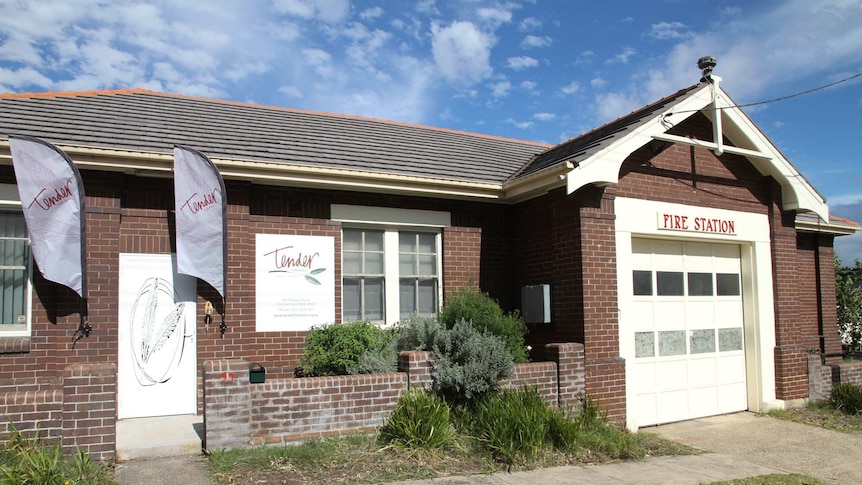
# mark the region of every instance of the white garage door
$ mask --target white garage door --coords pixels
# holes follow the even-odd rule
[[[735,245],[640,239],[633,239],[632,302],[621,326],[627,334],[620,336],[634,342],[634,356],[628,356],[628,365],[634,365],[634,374],[635,402],[630,403],[640,426],[663,423],[744,410],[747,406],[743,321],[743,308],[740,273],[740,247]]]

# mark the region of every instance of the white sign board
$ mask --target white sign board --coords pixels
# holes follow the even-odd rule
[[[127,418],[197,413],[196,332],[196,278],[177,274],[175,254],[131,254],[121,253],[120,258],[118,379],[118,418]]]
[[[256,331],[304,331],[315,325],[332,324],[335,320],[334,237],[312,236],[256,234]]]

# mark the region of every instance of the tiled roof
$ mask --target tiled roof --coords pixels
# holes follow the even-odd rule
[[[693,85],[595,129],[551,148],[537,155],[511,178],[516,178],[528,175],[554,165],[566,162],[572,162],[575,166],[581,161],[609,146],[636,128],[649,121],[655,113],[663,111],[681,101],[700,85]]]
[[[186,145],[202,151],[211,157],[392,174],[447,180],[487,183],[502,183],[536,154],[550,147],[545,144],[374,119],[314,112],[137,90],[121,90],[73,93],[0,94],[0,138],[12,134],[34,136],[59,145],[151,152],[170,153],[174,144]]]

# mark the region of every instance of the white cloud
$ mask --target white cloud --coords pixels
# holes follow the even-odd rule
[[[600,89],[607,85],[607,81],[602,78],[598,77],[590,80],[590,83],[593,88]]]
[[[540,112],[541,113],[536,113],[532,116],[536,119],[540,121],[549,121],[553,120],[557,117],[554,113]]]
[[[606,60],[605,63],[609,65],[612,64],[622,63],[623,64],[628,63],[629,59],[637,52],[634,48],[628,47],[624,47],[622,51],[618,54],[611,58]]]
[[[436,5],[436,0],[419,0],[414,7],[417,12],[438,16],[441,14]]]
[[[364,20],[373,20],[378,18],[383,15],[384,11],[381,7],[377,6],[363,10],[360,14],[360,18]]]
[[[480,8],[477,10],[477,14],[480,19],[495,27],[511,22],[512,16],[511,11],[498,8],[489,8]]]
[[[511,118],[506,119],[506,123],[510,124],[520,129],[528,129],[534,126],[535,124],[534,122],[530,121],[525,121],[519,122]]]
[[[334,70],[332,63],[332,56],[327,52],[321,49],[313,48],[303,49],[302,52],[304,58],[307,65],[311,66],[318,75],[325,78],[333,76]]]
[[[576,57],[575,62],[576,65],[583,64],[588,64],[592,62],[595,56],[594,52],[590,50],[583,51]]]
[[[542,27],[542,21],[534,17],[527,17],[522,20],[519,25],[519,31],[528,31],[537,29]]]
[[[16,91],[27,86],[35,86],[45,90],[49,90],[53,84],[52,80],[30,67],[26,67],[16,70],[4,68],[0,68],[0,91],[4,92],[11,91]]]
[[[538,61],[532,57],[524,56],[519,56],[515,57],[510,57],[507,59],[506,66],[511,69],[516,70],[520,70],[534,67],[538,66]]]
[[[495,98],[499,98],[503,97],[508,96],[510,88],[512,87],[510,81],[502,81],[495,83],[491,84],[492,94]]]
[[[333,24],[343,22],[348,17],[350,5],[348,0],[273,0],[273,6],[277,12],[307,19],[316,18],[326,23]]]
[[[295,86],[282,86],[278,88],[279,92],[293,98],[303,98],[301,90]]]
[[[482,32],[473,23],[465,21],[456,21],[447,26],[442,28],[436,23],[432,24],[432,51],[434,59],[443,76],[451,81],[468,85],[473,84],[489,76],[492,72],[489,61],[491,49],[497,40],[492,35]]]
[[[536,82],[527,80],[520,83],[520,87],[528,91],[534,91],[538,84]]]
[[[778,7],[757,15],[740,16],[716,26],[715,30],[696,34],[692,38],[679,43],[670,51],[664,64],[650,70],[646,94],[651,100],[697,82],[700,76],[694,65],[697,59],[706,54],[715,55],[719,61],[715,72],[723,78],[723,87],[731,93],[737,102],[751,101],[769,89],[774,90],[781,83],[786,85],[803,77],[810,77],[858,67],[858,53],[862,51],[862,3],[843,0],[823,0],[819,2],[800,0],[786,0]]]
[[[575,93],[580,90],[580,86],[577,81],[573,81],[559,90],[564,95],[570,95]]]
[[[544,36],[527,35],[521,43],[521,47],[526,49],[533,48],[543,47],[548,46],[552,44],[552,40],[550,37]]]
[[[618,93],[604,93],[596,96],[594,106],[599,122],[602,123],[613,120],[642,106],[639,96],[634,94]]]
[[[650,30],[647,35],[655,39],[662,40],[672,39],[675,40],[690,38],[694,35],[688,28],[686,25],[680,22],[661,22],[652,25]]]

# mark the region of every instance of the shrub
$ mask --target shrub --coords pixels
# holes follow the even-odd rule
[[[513,369],[512,357],[499,337],[486,332],[481,332],[466,321],[461,320],[448,330],[440,329],[435,335],[431,350],[433,355],[432,382],[433,389],[451,402],[460,403],[479,398],[486,393],[497,390],[499,381],[509,377]]]
[[[409,448],[424,448],[437,449],[451,444],[454,440],[454,434],[450,422],[450,410],[448,404],[438,396],[422,391],[409,391],[400,398],[394,411],[380,431],[382,438],[389,442]]]
[[[400,323],[399,327],[397,348],[401,351],[431,351],[440,333],[445,330],[437,319],[417,316],[413,316],[408,319]]]
[[[519,363],[528,362],[526,349],[524,343],[524,335],[526,331],[526,327],[518,312],[504,313],[499,304],[488,295],[475,288],[462,288],[446,299],[446,305],[441,309],[440,318],[442,322],[447,328],[452,328],[459,320],[467,320],[475,327],[481,331],[487,331],[499,337],[505,342],[505,346],[512,355],[515,362]]]
[[[365,354],[382,352],[393,338],[393,331],[381,328],[371,323],[358,321],[354,322],[313,327],[306,338],[306,344],[299,364],[304,374],[308,376],[322,376],[345,375],[362,368],[370,367],[370,361],[362,362]]]
[[[550,444],[548,429],[548,423],[554,413],[534,388],[519,390],[504,389],[499,393],[486,396],[470,408],[466,424],[472,436],[478,440],[497,460],[512,464],[522,461],[530,461],[536,458],[543,449]]]
[[[862,386],[854,383],[840,383],[833,386],[829,399],[829,404],[836,409],[840,410],[847,414],[853,415],[862,414]]]

